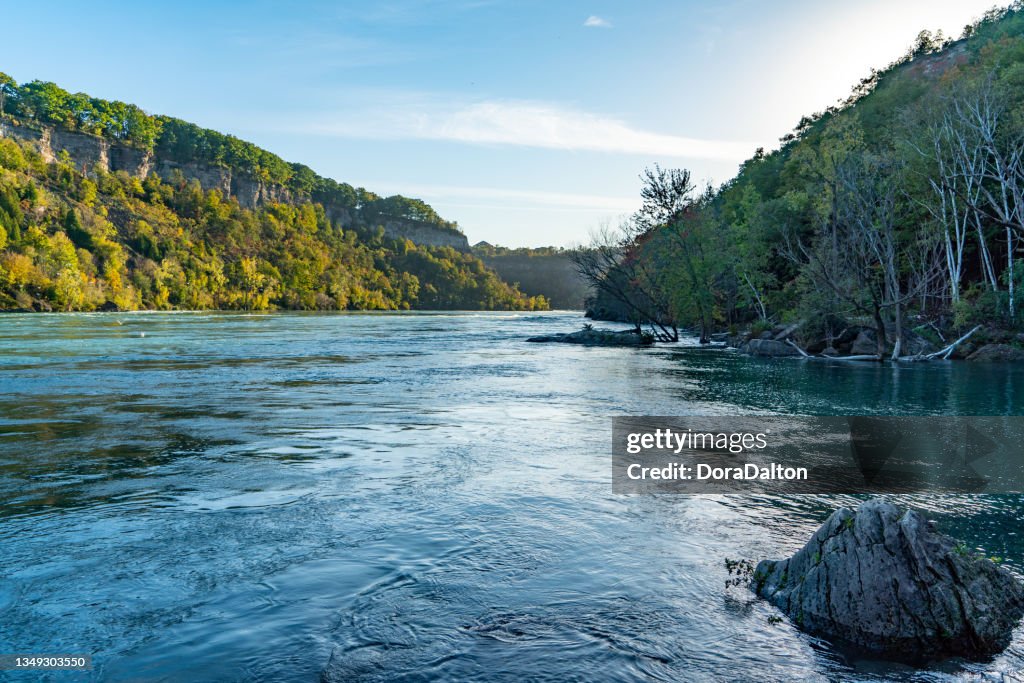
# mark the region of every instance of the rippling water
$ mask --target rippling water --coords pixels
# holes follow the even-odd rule
[[[92,652],[95,669],[89,674],[54,674],[51,679],[316,681],[326,665],[342,680],[615,681],[638,680],[948,680],[1019,671],[1024,667],[1024,633],[994,662],[917,670],[872,662],[853,662],[787,625],[767,623],[773,610],[741,589],[723,589],[725,557],[779,557],[796,549],[835,506],[857,500],[833,497],[627,497],[610,493],[610,416],[622,414],[729,414],[767,412],[814,414],[1020,414],[1024,405],[1024,373],[1017,367],[935,363],[898,367],[746,358],[689,344],[645,350],[526,344],[526,336],[574,329],[583,321],[576,313],[334,315],[122,314],[6,315],[0,327],[0,652]],[[931,510],[945,529],[971,539],[1019,573],[1024,565],[1021,497],[919,497],[909,502]]]

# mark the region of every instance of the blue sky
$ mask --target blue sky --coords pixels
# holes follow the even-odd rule
[[[900,56],[924,27],[958,36],[964,24],[993,5],[991,0],[924,0],[833,2],[728,0],[721,2],[664,1],[380,0],[373,2],[104,2],[5,5],[0,69],[20,81],[51,80],[70,90],[136,103],[151,112],[169,114],[248,139],[292,161],[304,162],[322,174],[384,194],[399,193],[428,200],[446,219],[457,220],[470,239],[512,246],[567,245],[584,241],[593,229],[638,208],[639,173],[650,164],[690,168],[696,178],[721,183],[760,145],[770,148],[804,116],[844,97],[859,78]]]

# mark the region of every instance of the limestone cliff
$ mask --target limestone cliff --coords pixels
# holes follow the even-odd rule
[[[204,190],[219,190],[223,195],[233,197],[245,208],[253,208],[271,202],[304,202],[310,199],[295,196],[285,187],[263,181],[248,174],[233,172],[230,168],[203,163],[189,162],[184,163],[162,158],[155,153],[115,142],[99,136],[47,127],[31,127],[4,120],[0,125],[0,137],[7,137],[30,142],[47,162],[55,162],[64,151],[75,167],[87,173],[98,166],[108,172],[122,171],[142,179],[153,173],[168,181],[179,171],[184,178],[197,180]],[[403,218],[377,217],[372,224],[357,210],[328,204],[324,206],[331,219],[347,227],[370,228],[381,225],[388,237],[408,239],[417,244],[431,246],[448,246],[461,251],[469,251],[468,240],[463,234],[438,227],[430,223]]]

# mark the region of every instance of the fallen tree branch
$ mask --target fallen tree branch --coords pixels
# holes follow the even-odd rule
[[[925,359],[930,360],[936,357],[941,356],[943,360],[949,359],[948,358],[958,345],[965,341],[979,329],[983,326],[977,324],[974,328],[945,348],[928,355],[924,356]]]
[[[796,344],[792,339],[786,339],[785,343],[800,351],[800,354],[806,358],[812,358],[818,360],[881,360],[883,357],[876,355],[816,355],[809,353]]]
[[[804,358],[808,358],[813,357],[791,340],[787,338],[786,343],[788,344],[797,350]]]

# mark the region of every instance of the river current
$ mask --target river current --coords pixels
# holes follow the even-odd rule
[[[902,366],[756,359],[686,341],[647,350],[525,343],[527,336],[577,329],[585,320],[577,313],[240,314],[186,313],[4,315],[0,328],[0,653],[92,653],[92,672],[51,674],[43,680],[316,681],[328,663],[340,681],[978,680],[978,676],[1023,676],[1024,632],[991,663],[949,662],[923,669],[853,659],[769,617],[777,612],[742,589],[725,588],[724,558],[779,558],[796,550],[836,506],[859,501],[837,496],[624,496],[611,493],[611,416],[619,415],[754,414],[1020,414],[1024,408],[1024,369],[942,362]],[[1021,496],[921,496],[900,500],[928,510],[944,530],[971,540],[1019,574],[1024,568]]]

